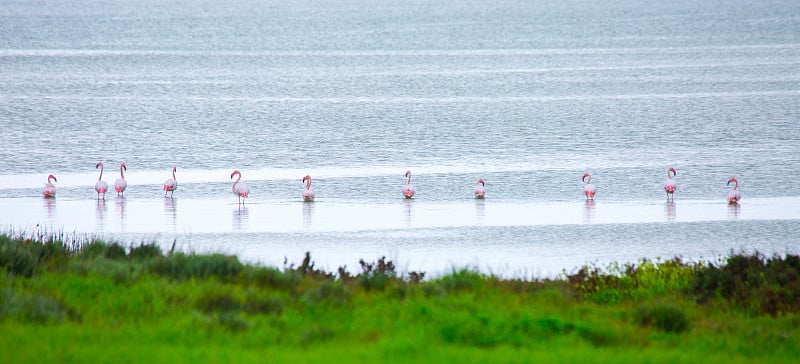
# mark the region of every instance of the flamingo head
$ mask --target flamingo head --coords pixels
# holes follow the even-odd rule
[[[479,184],[482,186],[485,186],[484,180],[481,178],[479,178],[477,182]]]
[[[405,177],[410,177],[411,173],[410,169],[409,171],[408,169],[405,173]]]
[[[311,179],[310,175],[307,175],[303,177],[302,182],[306,182],[307,180],[310,181]]]
[[[731,183],[734,183],[734,190],[738,188],[738,179],[734,177],[731,177],[727,182],[728,187]]]
[[[101,162],[97,162],[96,164],[96,168],[101,168],[103,167],[103,163]]]
[[[56,182],[58,182],[55,176],[51,174],[52,175],[49,175],[47,179],[48,183],[52,183],[50,181],[51,179]]]
[[[241,178],[241,175],[240,171],[236,170],[234,170],[230,176],[231,179],[233,179],[234,175],[239,175]]]
[[[673,177],[674,176],[677,174],[675,169],[673,167],[669,167],[668,170],[668,177],[670,176],[670,172],[671,172]]]
[[[120,169],[123,170],[127,171],[127,167],[124,161],[120,163]]]
[[[585,172],[582,176],[582,181],[586,182],[586,180],[588,177],[590,181],[591,177],[589,173],[587,172]]]

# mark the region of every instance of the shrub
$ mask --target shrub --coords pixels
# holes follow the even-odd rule
[[[0,236],[0,267],[7,270],[9,273],[26,277],[31,277],[36,270],[38,263],[38,255],[30,248],[30,244],[24,244],[16,241],[12,241],[8,236]]]
[[[59,301],[53,298],[39,294],[18,294],[8,289],[4,289],[0,295],[0,318],[9,317],[15,317],[23,321],[44,324],[55,323],[59,323],[67,319],[80,320],[79,315],[73,310],[67,307]]]
[[[769,259],[757,253],[753,255],[734,255],[726,259],[725,264],[719,265],[708,264],[698,271],[691,289],[698,302],[703,303],[716,298],[726,299],[750,311],[775,315],[782,312],[800,312],[800,256],[789,255],[785,257],[775,256]]]
[[[660,304],[652,306],[641,306],[636,310],[634,318],[635,322],[641,326],[652,326],[664,332],[678,333],[685,331],[689,326],[689,320],[685,312],[679,308],[671,305]]]
[[[228,256],[220,254],[204,255],[188,255],[177,253],[169,257],[164,257],[155,261],[152,269],[155,273],[175,279],[182,280],[194,278],[200,278],[215,277],[222,280],[230,281],[239,274],[243,270],[243,266],[235,256]]]
[[[163,256],[162,252],[159,246],[154,243],[146,244],[142,243],[137,247],[132,247],[128,256],[133,259],[138,260],[147,260]]]

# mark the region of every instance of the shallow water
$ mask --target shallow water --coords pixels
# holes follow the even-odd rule
[[[800,167],[800,3],[786,0],[767,3],[678,1],[669,3],[568,1],[531,3],[329,2],[157,2],[148,0],[100,4],[88,1],[18,2],[0,0],[0,135],[0,227],[27,230],[39,223],[58,230],[134,242],[154,240],[168,247],[175,238],[182,249],[236,253],[246,260],[274,264],[300,260],[307,249],[318,262],[332,268],[388,255],[409,269],[436,271],[466,265],[509,274],[550,274],[588,262],[629,261],[680,254],[693,259],[744,249],[773,253],[798,252],[800,227],[795,173]],[[128,165],[126,197],[98,203],[92,187],[97,178],[96,161],[107,163],[103,179],[113,186],[122,159]],[[245,208],[240,210],[230,192],[230,172],[239,168],[252,191]],[[668,165],[678,169],[676,203],[667,205],[662,187]],[[724,204],[729,176],[738,176],[744,199],[738,209]],[[589,170],[599,191],[594,205],[585,206],[580,175]],[[310,173],[319,200],[311,205],[300,203],[301,177]],[[174,199],[164,199],[159,186],[176,164],[179,186]],[[414,201],[402,201],[399,189],[409,168],[418,193]],[[43,201],[40,190],[49,173],[58,176],[58,198]],[[478,177],[487,181],[487,201],[475,202],[470,194]]]

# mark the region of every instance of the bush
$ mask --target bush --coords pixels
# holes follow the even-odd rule
[[[669,305],[660,304],[653,306],[642,306],[637,309],[635,315],[635,322],[641,326],[652,326],[664,332],[677,333],[685,331],[689,326],[689,319],[684,311],[677,307]]]
[[[153,271],[158,274],[175,279],[180,280],[195,278],[202,278],[215,277],[222,280],[230,281],[241,273],[244,267],[235,256],[228,256],[219,254],[205,255],[187,255],[178,253],[168,257],[164,257],[155,261],[153,267]]]
[[[142,243],[137,247],[132,247],[129,254],[128,254],[130,258],[137,260],[146,260],[164,256],[159,246],[154,243],[146,244]]]
[[[7,270],[9,273],[26,277],[31,277],[36,270],[38,263],[38,255],[30,248],[30,244],[24,244],[16,241],[12,241],[8,236],[0,236],[0,267]]]
[[[697,272],[691,290],[699,303],[703,303],[718,298],[726,299],[750,311],[775,315],[782,312],[800,312],[800,256],[790,255],[783,257],[777,256],[767,259],[759,253],[752,255],[734,255],[728,258],[724,264],[719,266],[708,264]]]
[[[44,295],[36,294],[18,294],[5,288],[0,295],[0,318],[10,317],[11,318],[17,318],[23,321],[44,324],[55,323],[59,323],[67,319],[80,320],[79,315],[73,310],[67,307],[59,301],[53,298]]]

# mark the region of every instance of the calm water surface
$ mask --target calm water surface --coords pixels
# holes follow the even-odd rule
[[[39,226],[70,233],[97,235],[130,243],[150,241],[196,251],[220,251],[239,255],[245,260],[280,266],[285,258],[298,263],[307,250],[320,265],[331,269],[386,255],[404,269],[437,272],[464,265],[506,275],[548,275],[589,262],[625,261],[679,255],[692,259],[708,259],[743,249],[769,253],[800,253],[800,214],[796,172],[800,167],[800,3],[794,1],[616,2],[567,1],[507,2],[269,1],[136,1],[118,2],[69,1],[23,2],[0,1],[0,227],[27,231]],[[113,186],[122,160],[128,165],[126,198],[107,195],[104,203],[95,201],[96,161],[107,163],[103,179]],[[243,209],[230,192],[230,173],[239,168],[252,191]],[[667,204],[661,188],[669,165],[678,169],[676,203]],[[738,208],[725,205],[726,180],[738,176],[744,198]],[[589,170],[599,191],[594,205],[584,203],[580,175]],[[311,173],[318,198],[312,205],[300,202],[301,177]],[[173,199],[164,199],[159,186],[176,164],[179,187]],[[404,201],[399,191],[409,168],[418,192],[415,201]],[[58,197],[53,201],[40,198],[48,173],[58,176]],[[472,201],[471,192],[477,177],[487,182],[487,200]]]

